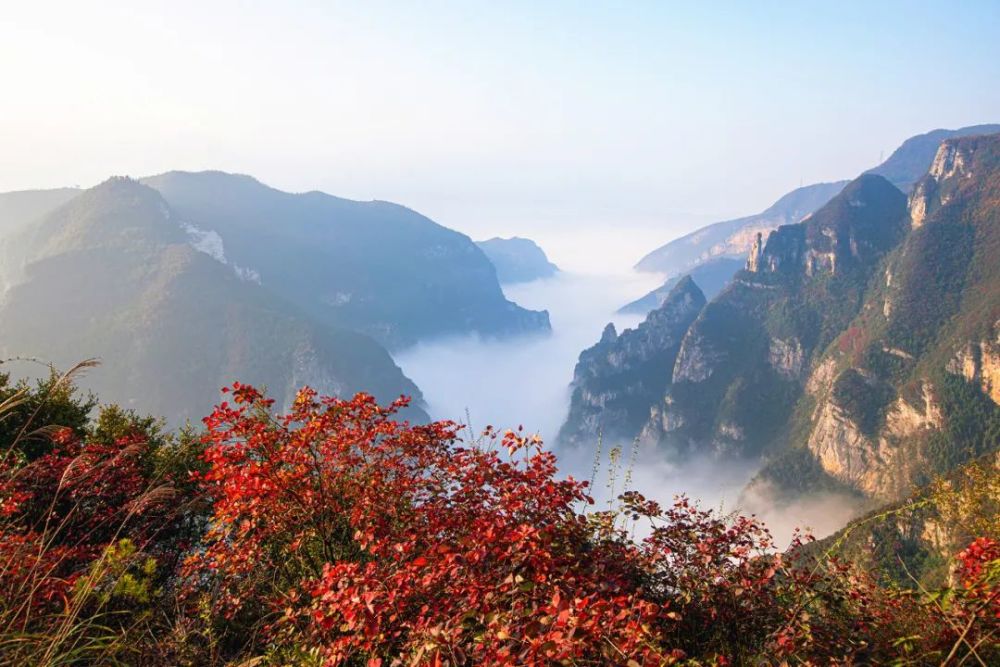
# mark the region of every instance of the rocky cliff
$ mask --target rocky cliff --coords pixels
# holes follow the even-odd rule
[[[704,264],[720,258],[744,260],[757,242],[760,251],[772,231],[782,225],[800,222],[829,201],[846,185],[847,180],[801,187],[783,196],[769,208],[759,214],[709,225],[668,243],[649,253],[636,264],[637,270],[663,272],[668,280],[684,274],[696,272]],[[940,129],[909,138],[882,163],[868,172],[885,178],[903,192],[907,194],[929,169],[941,142],[949,138],[983,135],[1000,132],[1000,125],[976,125],[953,130]],[[640,301],[642,307],[649,303],[649,296]],[[706,281],[700,279],[699,283],[709,292]],[[669,289],[665,287],[657,291],[664,295]],[[626,307],[635,310],[634,303]]]
[[[814,359],[806,393],[797,404],[786,452],[777,454],[761,475],[787,483],[787,463],[798,447],[816,462],[820,473],[867,497],[885,501],[901,498],[915,487],[971,458],[995,451],[1000,444],[1000,373],[1000,135],[947,140],[940,146],[926,175],[917,181],[908,202],[908,229],[904,240],[877,265],[855,316]],[[766,249],[761,260],[769,265]]]
[[[692,279],[685,278],[678,282],[660,306],[649,313],[645,320],[634,329],[627,329],[619,335],[612,324],[607,325],[599,342],[581,353],[573,378],[571,405],[568,418],[560,430],[559,443],[574,446],[595,442],[599,435],[609,439],[633,439],[648,419],[651,409],[662,397],[670,381],[682,336],[706,303],[704,296]]]
[[[856,313],[865,287],[880,258],[902,237],[908,226],[905,196],[883,178],[865,175],[845,187],[841,193],[804,222],[780,227],[765,240],[760,237],[744,271],[702,311],[685,335],[673,368],[673,382],[654,409],[642,437],[683,455],[699,452],[715,455],[759,456],[782,436],[805,385],[813,358]]]

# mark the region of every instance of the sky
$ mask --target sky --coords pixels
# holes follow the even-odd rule
[[[757,212],[797,185],[848,178],[873,165],[908,136],[938,128],[1000,121],[1000,2],[692,3],[650,2],[311,2],[141,1],[92,3],[0,0],[0,190],[94,184],[113,174],[146,175],[173,169],[217,169],[251,174],[270,185],[295,192],[316,189],[351,198],[395,200],[476,238],[516,234],[538,238],[558,261],[582,265],[636,261],[645,250],[708,222]]]

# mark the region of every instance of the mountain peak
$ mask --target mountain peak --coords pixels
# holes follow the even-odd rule
[[[875,174],[864,174],[849,184],[827,204],[801,223],[780,227],[767,238],[765,245],[761,235],[755,240],[747,261],[747,270],[756,273],[782,273],[789,275],[828,273],[837,274],[849,267],[885,253],[899,241],[905,229],[906,199],[902,192],[885,178]]]

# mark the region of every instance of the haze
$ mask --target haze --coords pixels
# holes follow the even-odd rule
[[[653,245],[711,220],[757,211],[797,184],[849,177],[874,164],[905,137],[939,126],[954,127],[994,120],[1000,111],[999,5],[991,2],[786,4],[702,8],[692,4],[481,3],[175,2],[4,2],[0,16],[1,139],[0,190],[97,183],[111,174],[145,175],[173,169],[213,168],[252,174],[272,185],[295,191],[319,189],[345,197],[399,201],[474,237],[519,234],[557,242],[567,230],[617,229],[615,246],[587,235],[550,250],[555,261],[580,267],[600,260],[627,265]]]

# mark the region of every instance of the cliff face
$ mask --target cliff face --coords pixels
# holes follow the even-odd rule
[[[669,277],[682,275],[707,262],[720,258],[743,259],[758,233],[766,235],[781,225],[798,222],[825,204],[846,185],[847,180],[834,183],[822,183],[799,188],[785,195],[764,211],[759,214],[713,224],[666,244],[643,257],[636,265],[636,269],[643,271],[663,272]]]
[[[574,373],[571,404],[569,415],[559,434],[559,443],[572,446],[595,442],[598,437],[633,439],[649,417],[651,407],[661,399],[669,382],[682,336],[705,304],[704,295],[690,278],[684,278],[674,288],[660,307],[650,312],[646,319],[634,329],[627,329],[619,335],[611,323],[606,327],[599,343],[582,352]]]
[[[993,326],[994,337],[976,341],[969,341],[963,348],[958,351],[946,367],[948,371],[962,377],[968,382],[977,386],[996,403],[1000,406],[1000,319]]]
[[[973,457],[995,452],[1000,443],[1000,188],[1000,135],[947,140],[940,146],[926,175],[916,182],[908,203],[910,227],[902,243],[879,262],[855,316],[816,357],[804,397],[798,403],[788,447],[803,449],[815,460],[823,474],[870,498],[889,501],[901,498],[915,487]],[[764,469],[763,478],[786,479],[789,454],[778,454]],[[761,260],[768,265],[766,250]]]
[[[904,192],[908,192],[926,173],[941,144],[948,139],[992,134],[1000,132],[1000,124],[986,124],[966,127],[953,130],[945,129],[937,129],[908,139],[892,153],[886,161],[868,172],[885,177]]]
[[[782,436],[807,379],[813,359],[857,311],[866,284],[880,258],[898,242],[908,226],[905,196],[881,177],[864,176],[849,184],[840,194],[801,224],[781,226],[765,240],[759,235],[747,261],[747,270],[737,275],[732,284],[706,307],[684,336],[673,370],[673,380],[643,430],[643,438],[679,453],[697,451],[720,455],[759,456]]]
[[[898,243],[905,231],[901,215],[905,200],[902,194],[884,179],[873,175],[863,175],[845,188],[841,194],[801,224],[780,227],[767,238],[766,244],[762,244],[762,237],[758,235],[747,262],[747,270],[754,274],[767,272],[810,277],[824,273],[839,275],[858,267],[865,269]]]

